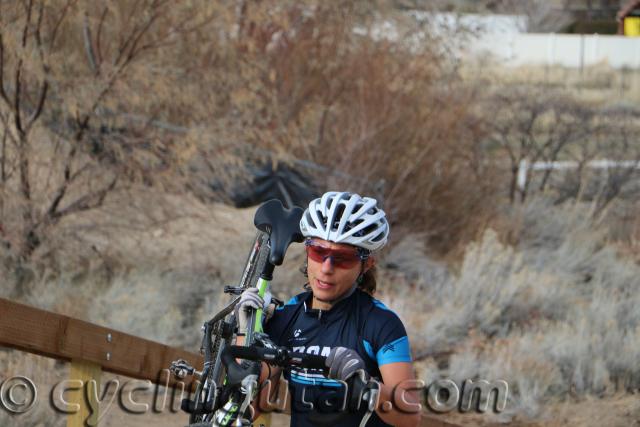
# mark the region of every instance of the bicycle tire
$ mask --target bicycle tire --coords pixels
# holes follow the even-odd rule
[[[262,231],[258,231],[254,240],[254,246],[245,261],[245,266],[241,274],[239,282],[239,287],[246,288],[255,286],[268,259],[269,255],[269,235]],[[220,362],[221,346],[226,346],[231,345],[231,339],[222,339],[218,331],[222,327],[222,323],[228,316],[233,316],[233,312],[215,321],[211,328],[212,337],[211,344],[211,354],[217,355],[214,361],[214,366],[209,372],[206,378],[198,384],[195,392],[197,396],[201,396],[205,387],[220,384],[226,375],[224,368]],[[210,417],[214,414],[191,414],[190,419],[190,427],[194,427],[200,424],[206,427],[210,426]]]
[[[255,286],[259,277],[263,270],[269,255],[269,235],[263,231],[258,231],[254,242],[259,243],[260,245],[257,251],[258,252],[254,263],[251,263],[251,268],[246,276],[244,270],[239,282],[241,288],[246,288]],[[245,267],[250,263],[252,254],[250,254],[245,263]]]

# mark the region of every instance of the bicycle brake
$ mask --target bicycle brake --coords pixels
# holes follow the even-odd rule
[[[243,379],[241,388],[245,395],[244,401],[242,403],[240,407],[239,413],[239,417],[238,419],[242,422],[247,421],[243,419],[241,421],[240,419],[246,412],[254,396],[254,391],[257,386],[258,375],[249,375]],[[235,424],[238,425],[245,425],[243,424]],[[251,423],[249,419],[249,424]]]
[[[238,286],[226,285],[224,287],[224,293],[226,293],[236,295],[241,295],[243,291],[247,290],[246,289],[242,287]]]
[[[367,410],[365,414],[361,420],[360,427],[364,427],[371,416],[376,409],[380,394],[380,383],[373,379],[370,379],[365,387],[365,391],[363,394],[362,398],[367,404]]]
[[[173,361],[169,369],[172,374],[177,378],[181,380],[185,378],[189,375],[194,375],[200,379],[202,373],[190,365],[184,359],[178,359],[180,360]]]
[[[276,349],[277,345],[272,341],[268,334],[267,334],[263,332],[255,332],[254,335],[254,340],[256,344],[260,347],[262,347],[270,349]]]

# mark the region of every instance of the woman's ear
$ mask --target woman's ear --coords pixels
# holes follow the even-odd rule
[[[370,256],[370,258],[369,256],[365,262],[364,269],[363,273],[364,272],[365,272],[372,268],[376,265],[376,260],[374,257]]]

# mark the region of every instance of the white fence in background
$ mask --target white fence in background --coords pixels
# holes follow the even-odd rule
[[[429,42],[426,33],[434,34],[446,41],[448,52],[456,53],[461,57],[475,56],[482,58],[489,54],[508,65],[557,65],[578,68],[605,62],[614,68],[631,68],[640,69],[640,37],[630,37],[611,35],[587,34],[525,33],[526,17],[514,15],[493,15],[434,13],[412,11],[407,14],[423,27],[425,31],[418,31],[402,41],[411,46]],[[368,35],[376,39],[387,39],[393,41],[401,41],[402,35],[402,26],[391,20],[379,22],[369,29],[358,27],[354,28],[355,34]]]
[[[558,161],[548,162],[540,161],[532,163],[525,159],[524,159],[519,162],[517,181],[517,185],[520,190],[524,190],[527,180],[528,170],[536,171],[554,169],[552,170],[575,169],[579,166],[579,163],[575,161]],[[625,160],[623,161],[603,159],[586,162],[586,167],[594,169],[634,168],[640,170],[640,161],[629,161]]]
[[[523,65],[527,64],[546,65],[557,65],[576,68],[603,63],[607,63],[614,68],[631,68],[640,69],[640,38],[606,35],[597,35],[547,34],[536,34],[510,33],[500,35],[488,34],[477,39],[468,46],[469,54],[482,56],[488,53],[510,65]]]

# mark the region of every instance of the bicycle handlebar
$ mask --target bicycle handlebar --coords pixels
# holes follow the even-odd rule
[[[256,362],[261,361],[274,365],[283,367],[295,365],[304,368],[311,368],[322,369],[326,374],[327,368],[325,364],[326,357],[317,355],[292,352],[284,347],[274,347],[238,346],[232,345],[224,349],[222,356],[228,368],[228,379],[243,378],[246,372],[234,359],[243,359]],[[379,388],[368,389],[369,385],[368,376],[363,370],[359,375],[355,375],[347,380],[348,400],[349,411],[358,411],[363,398],[367,403],[367,410],[359,426],[364,426],[375,409]],[[327,425],[336,424],[348,414],[347,410],[333,414],[310,414],[309,418],[313,423]],[[259,367],[255,364],[245,369],[255,369]]]
[[[327,368],[325,364],[326,357],[317,355],[293,352],[283,347],[270,348],[260,347],[228,346],[229,354],[235,358],[245,359],[255,361],[263,361],[270,364],[284,367],[293,365],[305,368],[312,368],[326,370]]]

